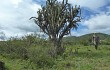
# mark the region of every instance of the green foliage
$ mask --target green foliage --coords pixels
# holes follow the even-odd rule
[[[77,37],[73,36],[71,36],[63,38],[63,40],[66,44],[71,45],[82,45],[87,46],[92,45],[92,39],[91,41],[93,34],[92,32],[91,34],[87,34],[82,36]],[[110,45],[110,35],[105,34],[101,33],[96,33],[97,37],[98,35],[100,39],[100,44],[103,45]]]
[[[53,58],[49,55],[49,51],[50,49],[48,41],[47,41],[44,39],[39,38],[33,35],[29,35],[29,36],[22,37],[21,39],[13,38],[9,39],[11,40],[5,41],[0,42],[0,54],[5,57],[12,59],[18,59],[29,60],[35,64],[38,68],[47,67],[52,67],[54,63]]]
[[[6,55],[10,57],[8,58],[17,58],[28,59],[29,58],[28,55],[29,48],[34,47],[41,45],[42,46],[47,45],[48,42],[46,40],[42,39],[39,38],[33,35],[29,35],[29,36],[22,37],[21,39],[13,38],[9,39],[11,40],[5,41],[0,42],[0,50],[1,54],[5,56]]]
[[[49,40],[41,39],[37,37],[31,36],[34,37],[33,39],[30,36],[27,41],[27,36],[26,38],[16,39],[15,38],[7,41],[1,41],[0,44],[0,61],[6,62],[5,63],[5,65],[7,69],[12,70],[79,70],[77,69],[86,70],[98,70],[102,69],[105,70],[109,70],[110,60],[110,46],[108,45],[99,45],[99,46],[98,50],[95,50],[93,46],[86,46],[79,44],[81,45],[73,45],[73,44],[71,41],[70,43],[65,45],[65,51],[62,55],[58,55],[56,58],[52,58],[49,53],[50,47],[50,45],[48,41]],[[33,41],[34,40],[35,41],[30,43],[30,47],[27,43],[31,41],[31,40]],[[78,49],[78,51],[76,54],[76,49]],[[69,42],[64,42],[64,44],[67,43]]]
[[[37,66],[41,68],[46,67],[52,67],[54,65],[54,61],[52,57],[49,55],[48,50],[49,52],[49,47],[47,46],[38,46],[35,48],[31,48],[30,47],[29,52],[28,56],[29,54],[29,59],[37,65]]]
[[[9,56],[11,58],[23,58],[23,59],[27,58],[27,49],[25,48],[26,44],[25,45],[22,41],[18,40],[11,40],[13,41],[10,40],[5,42],[4,41],[1,45],[0,43],[1,53],[1,54]]]
[[[3,61],[5,64],[6,70],[36,70],[37,69],[34,63],[29,60],[15,59],[11,59],[0,55],[0,61]]]

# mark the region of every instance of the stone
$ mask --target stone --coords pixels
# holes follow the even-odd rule
[[[1,61],[0,62],[0,70],[5,70],[5,63]]]

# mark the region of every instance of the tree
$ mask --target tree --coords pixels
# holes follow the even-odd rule
[[[61,2],[56,1],[58,0],[47,0],[46,3],[46,5],[45,6],[41,6],[41,7],[42,8],[37,11],[38,15],[38,17],[33,17],[29,18],[31,19],[33,18],[35,22],[40,28],[43,32],[49,36],[49,40],[53,45],[54,48],[52,52],[55,55],[60,54],[62,50],[62,46],[61,45],[63,36],[67,35],[71,33],[71,29],[77,29],[78,25],[77,21],[78,22],[80,22],[81,18],[81,12],[80,5],[78,8],[77,6],[73,7],[72,5],[68,3],[68,0],[64,0]]]
[[[98,49],[98,46],[100,41],[99,36],[97,36],[94,32],[93,38],[92,36],[92,41],[94,45],[96,50]]]

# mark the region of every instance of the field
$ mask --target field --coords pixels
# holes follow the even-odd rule
[[[58,55],[56,59],[52,58],[50,58],[44,54],[46,53],[44,52],[41,52],[41,50],[39,50],[38,49],[38,47],[31,47],[31,50],[32,48],[36,49],[37,48],[37,50],[36,50],[32,52],[32,50],[31,51],[30,49],[31,53],[28,59],[25,59],[21,57],[17,57],[20,55],[13,54],[1,53],[0,57],[0,61],[4,62],[5,64],[6,70],[110,70],[110,45],[100,45],[98,49],[99,50],[95,50],[94,46],[90,46],[74,45],[65,45],[66,49],[63,55],[59,56]],[[44,51],[44,50],[46,47],[43,49],[42,50]],[[37,52],[36,51],[39,51],[39,53]],[[39,47],[43,48],[41,46]],[[33,55],[31,54],[34,53]],[[37,54],[36,56],[34,55]],[[38,62],[40,63],[35,63]]]

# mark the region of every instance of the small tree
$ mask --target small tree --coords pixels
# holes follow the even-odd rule
[[[77,22],[80,22],[81,18],[81,12],[80,5],[78,8],[77,6],[73,7],[72,5],[68,3],[68,0],[64,0],[61,2],[56,1],[58,0],[47,0],[46,3],[46,5],[45,6],[41,6],[43,7],[37,11],[38,15],[38,17],[33,17],[29,18],[31,19],[33,18],[35,22],[40,28],[43,32],[49,36],[49,40],[53,45],[54,48],[52,52],[53,52],[54,56],[55,55],[59,54],[62,50],[61,44],[63,36],[66,35],[70,34],[72,28],[73,29],[77,29],[78,25]]]
[[[100,42],[99,36],[98,36],[94,33],[94,34],[92,38],[93,46],[94,44],[96,51],[98,48],[98,46]]]

